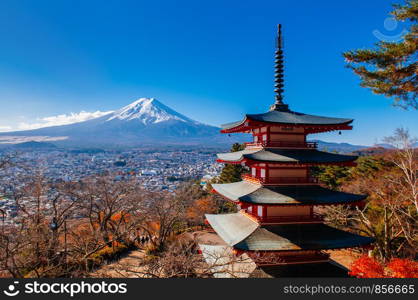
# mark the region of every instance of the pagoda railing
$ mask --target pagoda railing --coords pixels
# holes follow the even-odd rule
[[[320,223],[324,220],[322,216],[315,214],[311,215],[287,216],[269,216],[261,218],[259,216],[258,218],[262,224],[269,224],[290,223]]]
[[[246,180],[247,181],[259,184],[315,184],[319,183],[317,178],[309,177],[269,177],[251,176],[253,175],[247,173],[242,175],[242,179]]]
[[[290,254],[285,254],[278,252],[272,251],[267,252],[245,252],[257,265],[262,266],[286,265],[293,264],[299,264],[319,262],[325,262],[329,261],[330,254],[318,251],[313,253],[298,254],[298,252]],[[244,253],[244,251],[241,252]]]
[[[315,142],[304,142],[284,141],[263,141],[261,142],[249,142],[245,143],[246,147],[262,147],[283,148],[301,148],[316,149],[317,147],[317,143]]]

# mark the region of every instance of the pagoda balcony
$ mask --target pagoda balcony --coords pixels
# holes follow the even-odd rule
[[[324,219],[321,215],[315,214],[311,215],[307,215],[289,216],[273,216],[261,217],[263,218],[256,216],[256,217],[261,224],[266,225],[283,224],[304,223],[323,223]]]
[[[252,183],[260,184],[264,185],[289,184],[318,184],[318,180],[317,178],[309,177],[269,177],[251,176],[253,175],[247,173],[242,175],[242,179]]]
[[[317,147],[317,143],[315,142],[305,142],[285,141],[264,141],[260,142],[248,142],[244,145],[248,148],[258,148],[262,147],[277,148],[290,148],[311,149],[316,149]]]
[[[320,251],[301,251],[289,253],[288,252],[270,251],[272,252],[261,251],[255,252],[234,250],[235,255],[240,255],[245,253],[259,266],[275,266],[297,264],[309,264],[313,263],[328,262],[330,256],[328,253]]]

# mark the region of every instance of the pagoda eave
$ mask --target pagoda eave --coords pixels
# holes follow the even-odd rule
[[[246,166],[250,166],[262,163],[266,163],[271,164],[275,166],[292,166],[305,167],[318,166],[325,165],[354,167],[357,165],[356,162],[302,162],[304,163],[298,162],[285,162],[269,161],[265,161],[249,159],[245,158],[240,160],[235,161],[231,161],[219,159],[215,161],[219,163],[232,164],[238,165],[241,164],[245,164]]]
[[[255,254],[261,255],[265,254],[270,255],[274,254],[280,257],[286,255],[286,256],[297,255],[302,255],[302,253],[311,252],[321,252],[325,254],[325,251],[329,251],[345,249],[349,250],[358,249],[373,250],[375,247],[371,244],[366,244],[368,245],[351,246],[336,248],[330,248],[323,250],[302,250],[304,249],[286,250],[281,251],[279,250],[245,250],[234,248],[233,249],[233,253],[236,255],[241,255],[245,253],[250,257]]]
[[[259,223],[252,218],[249,218],[247,214],[239,213],[234,214],[216,215],[207,214],[206,217],[210,225],[225,242],[236,249],[246,251],[271,251],[286,252],[295,250],[300,251],[315,250],[319,251],[324,250],[356,248],[372,243],[374,239],[339,230],[324,224],[294,224],[264,225]]]
[[[303,207],[310,207],[325,206],[323,207],[336,206],[347,205],[353,207],[360,207],[360,208],[365,206],[365,200],[361,200],[359,201],[347,203],[319,203],[315,204],[315,203],[310,204],[298,203],[268,204],[256,204],[259,205],[269,207],[291,207],[296,206]],[[246,202],[231,199],[217,192],[212,190],[212,192],[210,193],[216,194],[223,197],[226,201],[239,205],[243,208],[244,208],[254,204]]]
[[[294,254],[294,255],[302,252],[311,251],[324,251],[341,250],[348,249],[346,250],[355,249],[359,249],[372,250],[375,248],[373,244],[363,244],[365,245],[344,246],[332,248],[329,248],[321,250],[306,250],[302,249],[284,250],[283,251],[277,250],[245,250],[239,249],[234,247],[233,249],[234,253],[240,255],[244,253],[248,254],[250,257],[252,253],[253,254],[263,253],[270,254],[276,254],[279,256],[285,254]]]
[[[238,165],[241,164],[245,164],[249,161],[247,159],[243,159],[238,161],[230,161],[219,159],[218,159],[215,161],[219,163],[232,164]]]
[[[260,149],[245,149],[240,151],[225,153],[221,153],[217,154],[217,162],[226,163],[232,163],[239,164],[243,163],[247,165],[262,164],[266,164],[277,166],[294,166],[298,167],[322,165],[336,165],[353,166],[354,161],[358,158],[358,156],[337,154],[313,149],[288,149],[266,148],[262,148]]]
[[[252,205],[260,205],[268,207],[284,207],[301,206],[299,207],[306,206],[310,207],[321,206],[329,206],[348,205],[354,207],[364,207],[365,203],[365,199],[368,195],[362,195],[362,199],[357,201],[345,202],[331,202],[327,203],[323,202],[319,202],[315,203],[313,200],[311,203],[305,203],[294,200],[294,201],[286,203],[259,203],[247,202],[241,198],[233,199],[223,194],[216,190],[217,189],[212,188],[210,193],[218,195],[222,197],[229,202],[239,205],[243,209],[244,209]]]
[[[269,122],[265,122],[255,121],[247,118],[240,122],[236,122],[238,123],[235,127],[222,129],[219,131],[222,133],[249,133],[253,130],[259,128],[271,126],[291,127],[298,128],[304,128],[306,134],[314,133],[318,133],[331,131],[342,130],[351,130],[353,127],[347,124],[352,123],[349,121],[344,124],[305,124],[285,123]]]

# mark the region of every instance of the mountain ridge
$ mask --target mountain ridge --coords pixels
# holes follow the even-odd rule
[[[25,138],[25,143],[32,137],[37,137],[40,142],[43,136],[49,142],[53,142],[57,145],[66,147],[71,146],[80,146],[84,147],[99,146],[107,147],[120,146],[165,145],[204,145],[211,144],[218,145],[229,144],[242,141],[239,135],[231,138],[220,133],[220,128],[198,122],[187,117],[170,108],[154,98],[139,98],[139,99],[119,109],[102,116],[85,121],[65,125],[45,127],[30,130],[0,133],[0,143],[8,143],[7,137],[14,137],[15,144],[19,141],[18,137]]]

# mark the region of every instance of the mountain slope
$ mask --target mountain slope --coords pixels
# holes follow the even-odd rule
[[[55,138],[60,139],[54,143],[61,146],[79,146],[83,147],[98,146],[127,146],[172,145],[185,145],[212,144],[216,145],[227,144],[243,140],[238,136],[234,137],[230,137],[220,134],[219,128],[197,122],[175,111],[153,98],[142,98],[120,109],[100,117],[86,121],[67,125],[48,127],[33,130],[1,133],[0,138],[4,140],[5,136],[34,137],[42,137]]]
[[[332,152],[345,153],[349,153],[362,149],[367,148],[370,146],[355,145],[347,143],[341,143],[327,142],[319,140],[310,140],[313,142],[317,142],[318,144],[318,149],[324,151]]]
[[[241,134],[226,135],[220,133],[220,128],[200,123],[177,112],[155,99],[151,98],[141,98],[136,101],[120,109],[90,120],[66,125],[47,127],[32,130],[0,133],[0,147],[21,143],[25,143],[33,141],[53,143],[58,146],[66,147],[125,147],[156,146],[179,145],[214,146],[230,147],[235,142],[244,142],[252,139],[249,135]],[[320,150],[335,151],[342,153],[347,153],[364,148],[366,146],[353,145],[345,143],[331,143],[315,140],[318,144]]]

